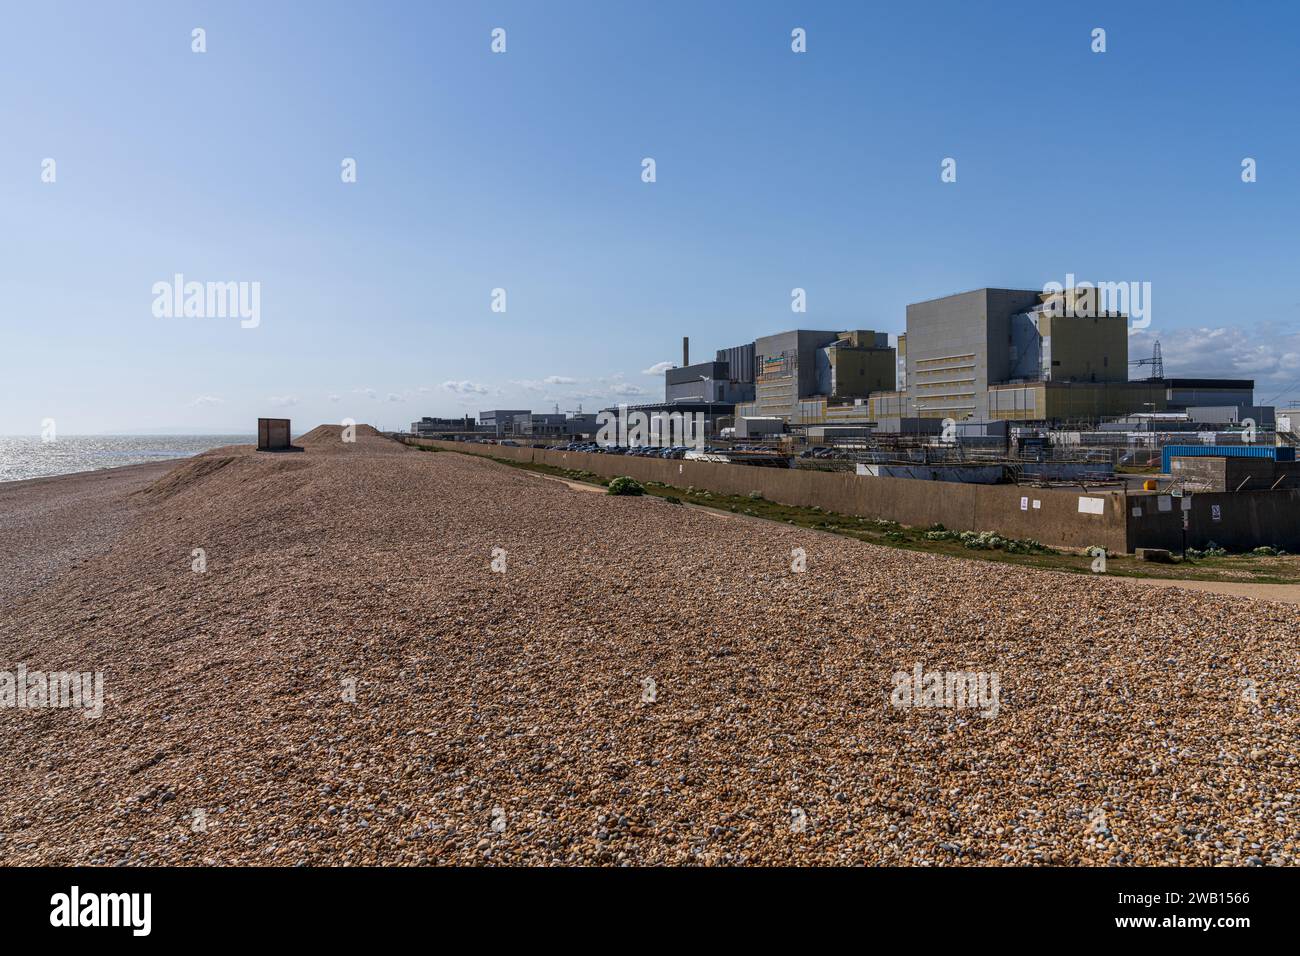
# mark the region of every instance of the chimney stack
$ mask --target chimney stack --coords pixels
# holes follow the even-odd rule
[[[689,366],[689,337],[685,336],[684,335],[682,345],[682,363],[683,367]]]

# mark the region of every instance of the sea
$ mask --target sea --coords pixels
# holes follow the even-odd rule
[[[82,472],[121,466],[189,457],[213,448],[237,444],[256,444],[256,435],[97,435],[93,436],[59,435],[51,442],[36,436],[0,436],[0,482],[4,482]]]

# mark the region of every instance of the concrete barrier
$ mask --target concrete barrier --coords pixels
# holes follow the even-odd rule
[[[772,502],[801,507],[814,507],[843,514],[892,520],[911,526],[923,527],[937,523],[956,531],[994,531],[1008,537],[1034,539],[1051,546],[1081,548],[1100,545],[1113,554],[1130,551],[1124,491],[1108,490],[1084,493],[1078,489],[1039,489],[1005,485],[973,485],[894,478],[861,477],[854,474],[635,457],[412,439],[410,443],[481,456],[546,465],[608,477],[627,475],[644,483],[651,481],[731,495],[746,495],[756,491]]]
[[[1300,491],[1251,491],[1195,493],[1188,496],[1186,546],[1204,550],[1211,541],[1231,551],[1244,552],[1261,545],[1280,547],[1292,552],[1300,551]],[[1184,545],[1182,498],[1146,493],[1128,495],[1128,536],[1131,547],[1165,548],[1177,551]],[[1161,510],[1161,498],[1165,500],[1165,510]]]

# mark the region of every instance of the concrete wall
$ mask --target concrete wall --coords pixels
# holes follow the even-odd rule
[[[913,527],[941,523],[951,530],[992,531],[1015,538],[1032,538],[1049,545],[1068,547],[1101,546],[1114,553],[1127,550],[1124,492],[1098,490],[1084,497],[1100,502],[1101,514],[1079,512],[1079,490],[1022,488],[1010,485],[969,485],[901,479],[860,477],[855,474],[657,459],[423,440],[419,444],[465,453],[592,472],[605,477],[628,475],[642,482],[655,481],[679,487],[691,486],[723,494],[746,495],[756,490],[770,501],[801,507],[817,506],[836,513],[894,520]]]
[[[1186,542],[1188,547],[1203,548],[1212,541],[1232,551],[1246,551],[1261,545],[1280,547],[1292,552],[1300,551],[1300,491],[1261,491],[1252,491],[1191,494]],[[1178,549],[1183,541],[1181,498],[1171,498],[1168,511],[1159,510],[1158,495],[1151,493],[1128,495],[1130,546]],[[1141,516],[1131,514],[1134,508],[1141,508]]]

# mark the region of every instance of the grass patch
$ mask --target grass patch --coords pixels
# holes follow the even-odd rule
[[[727,495],[690,487],[683,488],[652,481],[643,486],[645,496],[671,500],[671,504],[690,504],[836,534],[887,547],[1080,574],[1091,574],[1092,557],[1084,550],[1053,549],[1031,540],[1005,538],[993,532],[952,532],[937,524],[926,528],[904,526],[894,521],[827,512],[816,506],[804,507],[786,505],[748,495]],[[1189,551],[1189,559],[1166,565],[1140,561],[1130,555],[1107,556],[1108,576],[1277,584],[1300,584],[1300,556],[1256,554],[1230,555],[1217,550],[1212,555]],[[588,472],[492,457],[500,464],[567,480],[609,487],[611,480]]]

